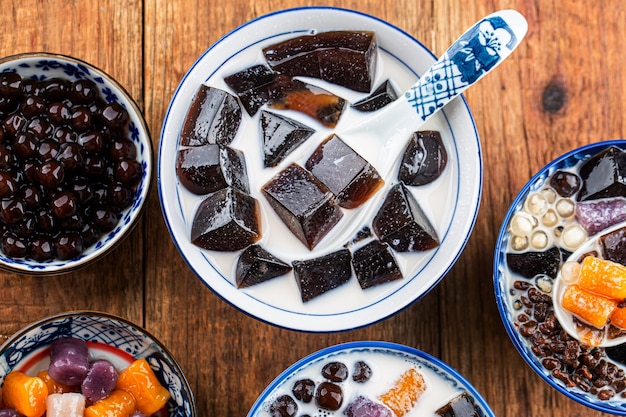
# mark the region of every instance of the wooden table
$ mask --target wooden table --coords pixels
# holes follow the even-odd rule
[[[31,321],[72,309],[95,309],[120,315],[145,327],[167,345],[183,367],[195,394],[199,416],[244,416],[260,392],[283,369],[301,357],[332,344],[363,339],[386,340],[413,346],[445,361],[469,379],[484,396],[498,416],[589,416],[601,414],[571,401],[550,388],[523,361],[506,334],[495,305],[492,280],[492,258],[496,237],[509,204],[531,175],[549,161],[575,147],[595,141],[624,137],[626,55],[622,49],[626,23],[626,4],[619,0],[601,2],[504,0],[454,1],[377,0],[373,1],[329,0],[324,4],[352,8],[384,19],[417,37],[438,56],[465,29],[481,17],[501,8],[515,8],[527,17],[530,27],[526,40],[509,60],[465,94],[476,119],[484,157],[484,188],[477,222],[465,251],[443,282],[423,299],[386,321],[360,330],[333,334],[306,334],[274,328],[237,311],[206,288],[187,267],[167,232],[155,186],[143,219],[127,240],[100,262],[69,275],[48,278],[0,274],[0,342]],[[101,0],[3,0],[0,12],[0,56],[36,50],[73,55],[104,69],[126,87],[145,113],[156,150],[163,118],[176,86],[196,58],[223,34],[254,17],[282,8],[315,4],[298,0]]]

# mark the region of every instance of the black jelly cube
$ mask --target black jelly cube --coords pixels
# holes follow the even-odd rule
[[[263,49],[263,53],[270,67],[279,72],[292,76],[305,76],[317,78],[361,92],[370,92],[376,69],[377,55],[377,41],[374,31],[331,31],[295,37],[269,46]]]
[[[232,187],[228,187],[211,194],[201,202],[197,209],[192,223],[191,236],[191,242],[204,249],[219,251],[235,251],[243,249],[261,239],[260,210],[258,202],[252,197]]]
[[[447,163],[447,153],[440,134],[438,131],[420,131],[412,134],[403,155],[398,174],[398,180],[403,182],[408,185],[417,186],[427,184],[439,178]]]
[[[576,200],[581,201],[620,196],[626,196],[626,153],[617,147],[612,146],[585,161],[580,167],[579,174],[582,180],[582,185]]]
[[[279,95],[284,85],[291,86],[291,78],[287,76],[276,73],[266,66],[262,65],[254,65],[243,70],[225,77],[224,80],[229,87],[236,93],[247,113],[251,116],[255,115],[260,108],[265,104],[269,102],[271,98]]]
[[[373,220],[372,227],[377,237],[398,252],[405,252],[422,251],[432,249],[439,245],[439,239],[432,225],[415,198],[403,183],[398,183],[391,188]]]
[[[255,243],[244,250],[238,259],[236,267],[236,281],[238,288],[243,288],[258,284],[288,273],[292,268],[291,266],[270,253]]]
[[[180,136],[180,144],[184,146],[197,146],[211,143],[225,145],[232,143],[241,122],[241,108],[236,98],[227,92],[217,88],[207,86],[203,84],[199,88],[194,97],[187,113]]]
[[[382,108],[394,101],[398,98],[398,93],[389,80],[385,80],[382,84],[377,87],[370,95],[354,103],[352,107],[357,110],[363,112],[372,112]]]
[[[270,112],[266,111],[262,111],[260,121],[263,138],[264,164],[265,167],[275,167],[296,148],[310,137],[315,131],[315,130],[293,119]]]
[[[611,261],[625,265],[626,265],[626,226],[601,236],[600,238],[600,242],[604,258]]]
[[[358,281],[362,289],[369,288],[384,283],[399,279],[403,277],[395,258],[388,245],[377,240],[374,240],[370,242],[354,251],[353,255],[352,264]]]
[[[296,163],[290,165],[278,174],[261,188],[270,205],[295,236],[303,242],[309,249],[313,249],[320,241],[339,221],[344,214],[334,200],[334,196],[326,186],[310,173]]]
[[[249,181],[243,152],[230,147],[211,144],[200,146],[182,149],[178,153],[176,168],[178,179],[185,188],[195,194],[201,195],[210,193],[229,186],[236,188],[245,193],[249,193]]]
[[[296,261],[292,262],[294,273],[301,295],[302,301],[306,302],[347,282],[350,278],[352,273],[351,264],[351,255],[349,250],[342,249],[335,252],[313,259]]]
[[[357,207],[366,201],[377,191],[381,188],[384,182],[374,167],[337,136],[332,135],[319,145],[306,162],[305,167],[316,177],[330,189],[336,197],[337,203],[341,206],[348,209]]]
[[[293,79],[289,84],[281,84],[280,89],[275,89],[272,94],[269,104],[271,108],[283,110],[293,110],[304,114],[318,121],[324,125],[331,128],[335,127],[342,115],[346,105],[346,100],[326,90],[298,80]]]
[[[555,246],[545,251],[529,251],[521,253],[507,253],[506,258],[507,264],[511,272],[518,274],[526,278],[532,278],[538,275],[546,275],[555,279],[558,272],[562,257],[561,250]]]
[[[455,397],[446,404],[437,410],[435,413],[442,417],[480,417],[484,414],[478,408],[468,393],[465,392]]]

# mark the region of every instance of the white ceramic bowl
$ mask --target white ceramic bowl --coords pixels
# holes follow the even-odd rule
[[[574,400],[591,408],[611,414],[626,415],[626,399],[618,391],[612,398],[603,400],[598,395],[580,388],[575,384],[571,386],[555,375],[554,371],[546,368],[542,363],[543,357],[537,356],[533,351],[533,345],[529,338],[522,335],[519,330],[524,326],[525,319],[519,317],[528,307],[521,305],[521,299],[526,290],[514,289],[514,281],[525,282],[532,288],[551,289],[551,282],[555,277],[540,277],[524,278],[510,271],[507,261],[507,253],[514,252],[511,247],[511,221],[514,215],[524,210],[524,204],[528,196],[536,192],[540,192],[548,186],[550,177],[555,171],[572,169],[580,163],[612,146],[626,150],[626,140],[615,140],[590,144],[573,150],[553,160],[544,167],[522,188],[512,204],[503,221],[496,246],[494,260],[494,286],[498,308],[506,329],[517,350],[528,364],[542,379],[559,392]],[[556,246],[562,248],[564,244],[556,238],[546,249]],[[617,363],[605,357],[608,361],[618,365],[619,370],[626,371],[626,365]],[[569,224],[578,222],[574,218],[564,220]],[[551,292],[538,291],[550,298]],[[605,353],[605,348],[596,348],[597,352]],[[601,386],[598,391],[611,387]],[[529,315],[532,321],[535,315]],[[543,252],[532,248],[529,250]],[[547,340],[553,340],[546,335]],[[548,315],[552,308],[548,308]]]
[[[37,261],[29,258],[12,258],[0,253],[0,268],[19,273],[45,275],[61,274],[75,270],[93,262],[107,253],[126,237],[134,227],[141,215],[150,189],[153,169],[153,151],[149,131],[140,109],[123,87],[103,71],[81,60],[68,56],[46,53],[27,53],[0,58],[0,72],[17,72],[25,79],[45,80],[52,78],[62,78],[71,81],[86,79],[93,81],[104,99],[109,103],[118,101],[129,113],[128,137],[135,144],[137,152],[137,161],[143,166],[141,179],[135,190],[134,202],[120,214],[120,220],[114,229],[102,235],[98,241],[83,251],[78,257],[68,260]]]
[[[140,327],[122,318],[105,313],[90,311],[74,311],[51,316],[30,324],[9,338],[0,348],[0,385],[11,370],[18,370],[32,376],[49,365],[49,345],[53,340],[64,337],[72,337],[87,341],[91,357],[109,360],[120,372],[136,359],[146,359],[161,384],[169,390],[171,397],[162,411],[156,414],[160,417],[195,417],[197,413],[194,398],[188,382],[181,368],[169,351],[154,337]]]
[[[401,310],[423,296],[439,282],[454,264],[467,242],[475,221],[482,188],[482,163],[479,139],[470,110],[464,98],[454,101],[425,125],[424,129],[440,130],[448,155],[448,163],[441,178],[412,192],[433,223],[441,241],[439,248],[422,253],[396,254],[404,275],[403,279],[362,291],[354,278],[346,284],[308,302],[302,302],[292,273],[253,287],[237,289],[233,272],[238,253],[215,252],[200,249],[190,242],[190,231],[194,210],[200,199],[185,190],[176,179],[176,158],[181,127],[192,99],[202,83],[229,91],[222,78],[257,63],[262,59],[260,49],[275,42],[306,33],[336,30],[370,30],[375,32],[379,43],[379,70],[374,85],[378,84],[391,75],[401,91],[407,90],[436,59],[431,52],[407,33],[380,19],[350,10],[326,7],[306,7],[279,11],[253,20],[227,34],[202,54],[185,75],[174,94],[163,124],[158,159],[158,187],[163,213],[173,240],[190,267],[207,286],[224,299],[242,311],[267,323],[290,329],[315,332],[338,331],[362,327],[381,320]],[[244,112],[242,126],[231,146],[245,152],[251,193],[261,205],[263,239],[258,243],[276,256],[288,262],[317,257],[340,248],[364,226],[363,216],[367,209],[343,215],[351,226],[334,230],[311,252],[289,233],[270,208],[259,188],[278,171],[262,167],[258,122],[258,113],[253,119]],[[323,88],[332,89],[349,100],[365,96],[325,83]],[[306,121],[320,129],[306,143],[318,143],[333,131]],[[385,193],[380,192],[361,207],[378,207]],[[384,178],[387,184],[394,183],[394,178]]]
[[[347,366],[349,377],[344,381],[337,384],[341,386],[344,400],[341,408],[333,414],[329,411],[328,415],[343,415],[343,411],[357,396],[361,395],[376,403],[380,403],[378,396],[388,391],[408,368],[413,368],[424,377],[426,388],[410,411],[406,416],[435,415],[435,411],[462,393],[468,393],[483,417],[494,417],[495,415],[486,402],[474,387],[458,372],[437,358],[411,347],[393,343],[374,341],[358,341],[328,347],[299,360],[284,371],[267,386],[250,409],[247,417],[264,417],[270,415],[268,411],[273,401],[283,395],[293,396],[292,389],[295,381],[305,378],[311,379],[316,385],[326,380],[321,374],[321,370],[328,362],[340,362]],[[358,361],[364,361],[371,369],[372,377],[366,382],[356,383],[352,381],[353,365]],[[298,416],[308,412],[312,415],[317,412],[314,399],[308,404],[294,399],[298,407]]]

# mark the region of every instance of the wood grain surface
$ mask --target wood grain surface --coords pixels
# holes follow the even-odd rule
[[[626,4],[620,0],[589,2],[573,0],[429,0],[332,0],[322,3],[299,0],[3,0],[0,9],[0,56],[32,51],[58,52],[78,57],[104,70],[124,85],[144,111],[157,150],[162,121],[173,92],[189,67],[209,46],[238,25],[263,14],[283,8],[321,4],[354,9],[382,18],[416,37],[438,56],[469,25],[497,9],[515,8],[525,15],[530,23],[528,37],[508,61],[466,93],[480,135],[484,160],[484,184],[481,205],[474,231],[462,256],[440,285],[426,297],[388,320],[359,330],[330,334],[307,334],[275,328],[243,314],[212,293],[191,272],[173,244],[165,226],[155,185],[143,218],[130,237],[99,263],[68,275],[47,278],[0,273],[0,342],[28,323],[48,315],[75,309],[94,309],[120,315],[147,328],[169,348],[184,369],[194,391],[199,416],[244,416],[264,387],[291,363],[317,350],[341,342],[370,339],[403,343],[434,355],[458,370],[477,387],[499,417],[542,416],[596,416],[601,414],[565,398],[550,387],[526,365],[507,336],[495,304],[492,274],[493,251],[501,222],[513,198],[530,177],[547,162],[577,146],[602,140],[624,137],[626,55],[623,50],[626,27]]]

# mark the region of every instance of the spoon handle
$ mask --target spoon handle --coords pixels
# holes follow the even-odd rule
[[[515,10],[501,10],[482,19],[475,24],[453,43],[438,61],[404,94],[404,98],[412,107],[423,123],[451,100],[462,93],[508,57],[519,44],[527,32],[528,25],[524,17]]]
[[[372,115],[366,122],[346,128],[347,133],[369,130],[387,136],[392,132],[406,134],[415,131],[442,107],[462,93],[508,57],[519,44],[526,34],[528,27],[526,19],[516,10],[501,10],[485,17],[476,23],[455,41],[447,50],[420,78],[413,86],[395,101]]]

